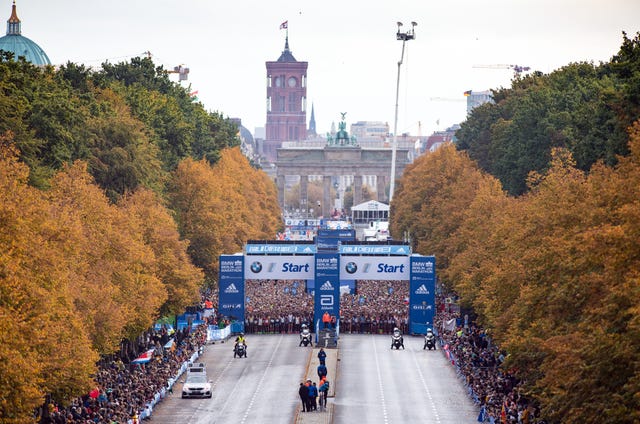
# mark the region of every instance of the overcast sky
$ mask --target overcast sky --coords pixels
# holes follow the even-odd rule
[[[572,62],[587,61],[597,63],[608,60],[619,51],[624,30],[631,39],[640,29],[640,0],[348,0],[234,0],[128,0],[124,2],[84,0],[16,0],[18,15],[22,22],[22,34],[40,45],[54,64],[73,62],[98,67],[104,61],[118,63],[150,51],[155,62],[169,68],[182,64],[190,69],[188,84],[208,110],[239,118],[250,131],[264,126],[266,119],[266,61],[276,61],[284,48],[285,31],[278,28],[283,21],[288,21],[290,48],[297,61],[308,61],[308,119],[313,102],[318,133],[326,133],[345,111],[347,125],[359,121],[385,121],[393,128],[398,64],[403,43],[396,40],[397,21],[404,22],[406,30],[412,21],[418,22],[415,40],[407,42],[400,78],[398,133],[427,134],[463,121],[466,115],[465,90],[480,91],[509,85],[514,72],[507,69],[477,68],[473,65],[521,65],[547,73]],[[0,0],[0,18],[8,20],[11,10],[12,0]]]

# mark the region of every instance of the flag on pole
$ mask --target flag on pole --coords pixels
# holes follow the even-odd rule
[[[472,90],[467,90],[469,91],[465,91],[464,94],[465,97],[470,96],[472,92]]]
[[[280,29],[288,29],[288,21],[285,21],[280,24]]]
[[[150,362],[150,361],[153,357],[154,349],[151,349],[139,355],[136,359],[132,361],[132,363],[137,364],[142,364]]]

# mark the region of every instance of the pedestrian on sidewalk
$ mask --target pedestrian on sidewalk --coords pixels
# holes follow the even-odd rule
[[[307,412],[307,406],[309,402],[308,395],[309,391],[306,385],[302,382],[300,384],[299,391],[299,395],[301,399],[302,405],[302,412]]]

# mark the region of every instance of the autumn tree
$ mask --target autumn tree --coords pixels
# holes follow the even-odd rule
[[[58,219],[68,225],[68,241],[65,245],[65,256],[76,258],[73,278],[69,281],[75,306],[80,314],[85,317],[85,327],[96,350],[102,354],[111,353],[117,349],[123,336],[132,339],[151,326],[167,298],[167,292],[155,272],[155,257],[152,249],[144,243],[143,232],[138,221],[129,219],[123,211],[112,205],[90,176],[85,163],[79,162],[54,176],[48,196],[57,208]]]
[[[200,303],[199,290],[204,278],[202,271],[193,265],[187,251],[189,244],[187,240],[181,240],[178,231],[177,226],[170,212],[162,203],[155,193],[147,189],[141,188],[134,193],[123,198],[120,203],[123,213],[131,220],[137,220],[136,226],[141,229],[144,243],[153,249],[155,260],[154,272],[161,281],[167,292],[167,299],[160,309],[160,316],[173,315],[181,313],[188,307]]]
[[[264,173],[251,167],[248,161],[237,148],[223,150],[219,163],[212,167],[205,161],[195,161],[188,159],[180,163],[173,175],[168,187],[168,197],[171,208],[176,211],[177,221],[181,234],[191,242],[189,249],[193,262],[204,270],[210,283],[217,280],[217,262],[220,254],[240,252],[248,239],[273,239],[276,233],[282,226],[275,185]]]
[[[453,144],[447,144],[434,152],[422,156],[406,168],[395,193],[390,212],[392,234],[409,234],[415,251],[422,254],[438,256],[438,265],[441,270],[447,269],[449,259],[446,254],[450,237],[460,224],[467,208],[474,198],[481,175],[476,165],[463,153],[458,152]]]
[[[65,256],[61,247],[65,242],[66,223],[59,221],[41,192],[27,185],[28,167],[18,161],[18,152],[9,136],[0,137],[0,385],[0,416],[5,423],[23,423],[29,421],[34,409],[43,403],[45,394],[49,393],[58,401],[83,393],[89,388],[97,357],[91,347],[82,316],[76,311],[68,281],[74,277],[72,263],[75,258]]]

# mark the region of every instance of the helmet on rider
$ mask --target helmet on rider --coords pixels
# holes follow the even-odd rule
[[[399,330],[396,326],[393,331],[395,332],[399,332]]]
[[[306,324],[302,324],[302,329],[306,329],[307,327],[307,325]]]

